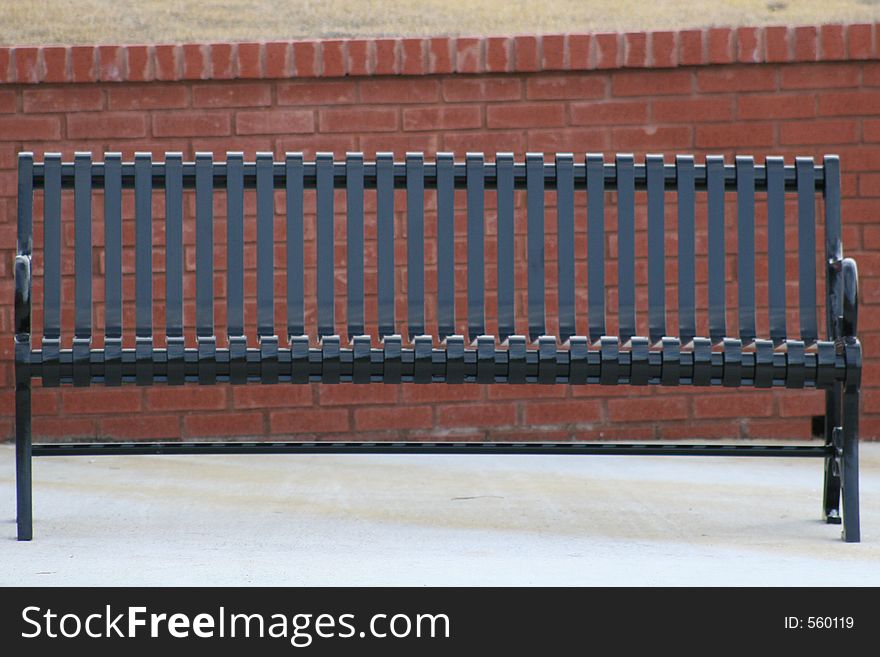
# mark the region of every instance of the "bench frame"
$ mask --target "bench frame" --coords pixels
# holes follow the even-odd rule
[[[44,163],[35,163],[30,152],[19,157],[17,252],[15,258],[15,415],[18,540],[32,539],[32,456],[57,455],[276,453],[443,453],[673,455],[819,457],[825,461],[822,515],[829,524],[843,523],[844,541],[859,542],[858,432],[861,349],[857,336],[858,278],[856,262],[843,256],[841,240],[839,162],[834,155],[815,168],[811,158],[798,158],[795,167],[783,166],[782,158],[768,158],[765,167],[739,156],[734,167],[711,155],[701,168],[687,155],[666,166],[661,156],[648,156],[645,166],[634,164],[631,156],[618,156],[613,166],[594,154],[578,165],[565,153],[546,165],[542,155],[530,154],[522,165],[505,153],[488,165],[481,154],[469,154],[464,164],[455,163],[451,154],[440,154],[433,165],[415,153],[399,164],[388,153],[367,164],[358,153],[337,164],[328,153],[307,164],[298,153],[277,164],[270,154],[259,154],[256,163],[244,163],[241,154],[228,154],[227,163],[214,163],[210,154],[198,154],[195,163],[183,163],[180,154],[167,154],[165,163],[155,164],[146,153],[123,165],[119,154],[107,154],[103,163],[93,163],[90,154],[78,153],[74,163],[61,163],[60,156],[47,154]],[[31,380],[39,376],[45,385],[136,384],[230,383],[385,382],[632,384],[816,387],[826,390],[825,445],[391,442],[114,442],[31,444]],[[120,278],[107,274],[107,299],[119,304],[102,349],[91,349],[91,190],[100,186],[117,203],[123,188],[135,188],[138,231],[149,242],[151,193],[154,188],[168,185],[179,196],[184,188],[197,189],[197,243],[211,243],[212,189],[225,186],[241,195],[246,188],[258,188],[258,255],[272,246],[271,230],[260,217],[272,189],[290,187],[290,170],[296,170],[294,197],[308,187],[318,190],[318,211],[331,216],[329,238],[319,225],[318,305],[319,347],[303,335],[301,278],[289,290],[288,347],[280,347],[273,330],[272,264],[258,264],[258,348],[247,348],[242,314],[230,320],[229,348],[218,348],[213,333],[213,291],[202,270],[214,253],[197,246],[197,348],[185,348],[182,329],[182,291],[169,288],[170,309],[166,349],[152,347],[150,250],[137,242],[137,343],[135,349],[122,349],[120,255],[114,265]],[[509,243],[499,230],[499,300],[502,349],[483,330],[483,278],[468,278],[469,341],[452,333],[450,272],[440,273],[441,349],[424,332],[424,271],[410,267],[409,346],[395,331],[393,291],[380,293],[380,350],[363,334],[363,260],[349,248],[348,270],[361,273],[349,282],[349,347],[341,346],[332,312],[332,189],[342,187],[361,202],[348,205],[349,219],[361,217],[361,229],[349,222],[349,244],[363,245],[363,189],[375,188],[387,204],[389,190],[403,187],[414,200],[427,189],[468,189],[468,262],[482,262],[482,203],[479,199],[486,189],[499,189],[499,212],[511,216]],[[771,299],[771,340],[759,340],[754,333],[754,293],[741,292],[740,338],[729,338],[724,329],[723,257],[724,191],[732,189],[754,204],[754,189],[766,190],[771,204],[786,190],[798,191],[801,235],[816,229],[810,208],[815,190],[821,190],[825,203],[827,340],[819,340],[803,309],[815,307],[815,286],[800,293],[802,341],[785,337],[784,290],[779,328],[779,296]],[[560,333],[567,350],[557,351],[557,338],[543,334],[543,276],[529,272],[529,337],[512,334],[513,261],[502,262],[502,250],[512,249],[512,206],[501,208],[501,193],[529,190],[529,257],[543,258],[543,190],[596,189],[604,191],[619,191],[619,208],[620,241],[619,282],[622,316],[619,336],[605,336],[603,249],[588,253],[590,336],[574,336],[574,288],[560,289]],[[73,188],[76,193],[76,330],[71,349],[60,348],[60,333],[43,337],[40,350],[31,344],[32,222],[34,189],[50,189],[58,199],[49,211],[60,221],[60,189]],[[694,190],[707,189],[716,212],[710,220],[710,339],[695,336],[693,297],[680,296],[680,337],[665,336],[662,229],[663,189],[675,189],[692,203]],[[635,189],[648,190],[650,339],[635,336],[632,204]],[[740,274],[754,281],[754,213],[739,216],[740,244],[751,244],[752,256],[740,254]],[[802,254],[815,252],[814,238],[799,240],[801,285],[816,273]],[[387,273],[393,235],[380,228],[380,284]],[[590,194],[589,232],[605,211],[598,194]],[[438,261],[452,265],[451,241],[439,237]],[[423,233],[408,240],[409,262],[425,265],[417,247]],[[693,287],[693,264],[679,272],[679,282]],[[573,274],[573,255],[560,258],[560,274]],[[60,244],[49,235],[45,246],[60,262]],[[572,207],[572,193],[558,190],[560,208]],[[423,217],[424,205],[408,203],[409,217]],[[559,231],[574,228],[560,209]],[[694,226],[679,215],[680,236]],[[288,239],[288,266],[297,256]],[[169,265],[169,281],[183,274]],[[780,281],[778,267],[770,273],[771,283]],[[241,304],[242,289],[228,292]],[[60,308],[59,291],[47,286]],[[180,230],[181,215],[176,211],[173,226]]]

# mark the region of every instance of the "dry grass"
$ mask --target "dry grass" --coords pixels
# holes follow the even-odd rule
[[[0,0],[0,45],[49,44],[237,41],[327,37],[544,33],[616,30],[671,29],[687,27],[875,21],[880,19],[880,0],[523,0]]]

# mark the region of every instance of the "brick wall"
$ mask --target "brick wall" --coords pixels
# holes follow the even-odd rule
[[[784,155],[841,154],[843,174],[844,246],[859,261],[862,280],[861,332],[866,352],[863,434],[880,438],[880,375],[876,366],[880,342],[880,72],[878,25],[829,26],[507,38],[391,39],[255,44],[0,48],[0,332],[8,337],[0,342],[0,438],[12,437],[12,256],[15,238],[16,152],[61,151],[67,160],[78,150],[134,152],[180,150],[189,158],[197,151],[272,151],[279,157],[288,150],[374,153],[379,150],[465,153],[469,151],[542,151],[666,153]],[[525,439],[805,437],[823,406],[821,394],[717,390],[512,386],[280,386],[34,390],[34,432],[39,438],[161,438],[229,436],[289,436],[393,438]],[[133,326],[133,232],[131,198],[125,199],[126,326]],[[584,333],[585,244],[583,210],[579,210],[576,238],[580,333]],[[95,227],[95,326],[104,326],[100,219]],[[246,291],[253,295],[255,256],[252,230],[246,248]],[[367,265],[374,263],[375,220],[367,197]],[[554,311],[555,249],[548,249],[549,315]],[[162,299],[164,258],[159,250],[154,257],[156,298]],[[758,212],[758,262],[766,262],[765,216]],[[433,253],[434,227],[430,196],[426,229],[429,264]],[[637,220],[639,258],[645,255],[645,218],[641,208]],[[163,244],[161,196],[155,204],[155,243]],[[609,260],[609,312],[615,311],[615,261]],[[192,278],[194,234],[186,231],[187,275]],[[72,224],[65,213],[64,254],[72,254]],[[64,265],[65,300],[72,299],[72,266]],[[338,318],[344,322],[344,277],[338,281]],[[220,248],[216,287],[222,298],[225,282]],[[313,217],[307,217],[307,253],[313,253]],[[731,232],[729,276],[735,276],[735,235]],[[645,305],[644,262],[640,262],[639,303]],[[735,287],[730,286],[730,326],[735,327]],[[611,259],[616,251],[616,238],[609,232],[606,248]],[[193,288],[187,283],[187,314],[192,319]],[[698,302],[705,304],[705,277],[698,280]],[[224,334],[223,302],[218,304],[218,334]],[[493,194],[488,194],[488,224],[493,231]],[[489,327],[494,326],[489,266]],[[35,294],[39,302],[41,269],[37,260]],[[219,198],[217,235],[225,235]],[[375,287],[374,270],[368,269],[368,292]],[[675,309],[676,289],[669,287],[669,306]],[[758,300],[766,302],[766,290],[759,279]],[[278,276],[277,294],[284,298],[283,274]],[[675,234],[670,230],[666,247],[675,250]],[[160,307],[154,318],[157,327],[165,320]],[[38,341],[41,311],[34,307]],[[463,298],[458,299],[458,317],[464,317]],[[797,310],[791,308],[790,325],[796,326]],[[376,319],[368,297],[368,321]],[[463,248],[463,224],[456,236]],[[758,324],[766,327],[766,308]]]

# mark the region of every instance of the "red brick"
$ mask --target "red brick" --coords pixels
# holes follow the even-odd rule
[[[444,79],[442,83],[442,93],[444,100],[451,102],[486,102],[518,99],[522,97],[522,80],[515,77],[485,77],[471,78],[458,77]]]
[[[192,99],[193,107],[233,107],[266,106],[271,104],[271,87],[269,83],[259,82],[252,83],[216,83],[192,86]]]
[[[865,59],[869,59],[874,56],[873,27],[871,24],[855,24],[847,26],[847,53],[849,58],[854,60]]]
[[[863,66],[863,83],[868,86],[880,86],[880,62],[875,63],[865,63]]]
[[[329,105],[350,104],[356,102],[356,83],[352,81],[292,81],[278,83],[276,87],[277,101],[279,105]]]
[[[697,72],[697,87],[700,92],[713,93],[723,92],[727,93],[743,91],[759,91],[772,90],[776,88],[776,74],[773,68],[761,66],[742,67],[701,70]]]
[[[612,128],[612,148],[624,151],[632,150],[637,151],[642,151],[650,149],[661,149],[680,150],[689,148],[692,143],[691,128],[687,126],[649,126],[651,127]]]
[[[286,385],[279,385],[275,386],[231,386],[233,407],[237,409],[268,408],[279,409],[289,406],[311,406],[313,399],[313,390],[311,386],[305,385],[290,386]]]
[[[183,112],[153,114],[153,135],[157,137],[169,137],[218,136],[230,134],[230,115],[226,112],[188,111]]]
[[[391,408],[363,408],[354,410],[354,430],[359,431],[380,430],[392,428],[397,429],[410,429],[431,428],[433,424],[433,409],[429,406],[398,406]]]
[[[401,73],[405,75],[423,75],[426,71],[425,54],[425,43],[423,39],[417,38],[407,38],[401,40]]]
[[[182,78],[186,80],[198,80],[209,79],[211,76],[210,65],[211,59],[210,46],[197,44],[186,44],[182,46]]]
[[[64,389],[61,393],[61,413],[74,415],[89,414],[106,414],[110,411],[117,413],[133,412],[141,410],[141,392],[129,390],[94,387],[89,389]]]
[[[783,123],[780,127],[779,139],[781,145],[809,145],[813,144],[820,145],[854,143],[858,141],[859,132],[858,125],[855,121],[845,120],[829,121],[816,121]]]
[[[775,119],[808,118],[815,116],[816,112],[816,96],[804,94],[791,94],[783,95],[776,93],[771,94],[756,94],[740,95],[737,100],[737,118],[746,120],[755,119]]]
[[[263,413],[258,412],[239,412],[234,414],[228,413],[216,413],[206,414],[188,413],[183,416],[184,437],[254,436],[265,434]]]
[[[90,82],[96,80],[95,48],[91,46],[74,46],[70,48],[71,72],[71,81],[76,82]]]
[[[794,60],[803,62],[814,61],[818,58],[818,29],[814,26],[799,26],[794,28]]]
[[[516,36],[513,40],[515,70],[523,72],[532,72],[540,70],[540,48],[541,46],[540,37],[532,36]]]
[[[687,94],[691,92],[692,84],[692,78],[689,71],[653,71],[649,74],[639,71],[613,73],[611,79],[611,92],[613,96],[642,96],[680,94]]]
[[[566,35],[544,35],[542,38],[542,49],[541,70],[549,71],[556,70],[564,70],[569,67],[566,66]],[[488,64],[488,53],[487,55],[487,66]]]
[[[548,153],[559,152],[592,152],[608,150],[611,144],[607,128],[555,128],[547,130],[529,129],[526,148],[530,152],[544,152]],[[506,151],[517,150],[512,144],[501,143],[495,150]]]
[[[846,58],[845,29],[843,25],[822,25],[820,28],[821,59],[826,61],[831,60],[842,60]]]
[[[173,386],[148,388],[145,393],[145,400],[146,408],[153,411],[217,410],[227,408],[227,391],[224,387],[188,386],[179,387]]]
[[[43,81],[49,83],[68,82],[68,60],[69,48],[60,46],[50,46],[42,48],[43,62]]]
[[[33,438],[38,440],[45,438],[58,438],[66,440],[77,439],[96,439],[95,420],[91,418],[51,417],[43,417],[35,419],[32,424]]]
[[[644,32],[630,32],[622,35],[623,51],[623,65],[627,67],[633,67],[642,68],[648,65],[648,53],[647,34]]]
[[[7,117],[0,117],[0,141],[43,140],[57,140],[61,138],[60,119],[56,117],[34,117],[18,115]]]
[[[348,60],[347,65],[348,76],[360,76],[373,74],[374,66],[374,62],[372,56],[374,53],[374,46],[372,40],[361,39],[348,40],[347,49]]]
[[[107,89],[108,105],[111,110],[139,110],[162,109],[174,109],[186,107],[187,103],[187,88],[183,85],[154,83],[146,86],[140,85],[113,86]]]
[[[381,384],[341,384],[330,386],[318,387],[320,406],[340,405],[379,404],[395,404],[399,397],[399,390],[394,387]]]
[[[692,423],[684,422],[668,422],[658,423],[658,438],[665,440],[681,440],[685,439],[702,441],[706,439],[736,439],[742,436],[742,420],[733,421],[719,421],[711,422],[701,421],[696,426]]]
[[[729,121],[732,117],[733,100],[728,97],[695,97],[682,99],[657,99],[652,102],[652,118],[656,122],[680,123]]]
[[[239,43],[236,50],[237,66],[237,77],[245,79],[248,78],[261,78],[263,74],[262,69],[262,55],[263,43]]]
[[[570,400],[572,401],[529,402],[524,405],[524,423],[529,426],[540,425],[588,424],[596,423],[602,420],[602,406],[600,401]]]
[[[595,67],[601,69],[618,68],[621,62],[619,42],[620,40],[620,35],[616,33],[602,33],[593,35],[593,42],[595,50]]]
[[[420,103],[437,102],[440,98],[440,87],[438,81],[428,78],[424,79],[402,79],[364,80],[359,83],[360,97],[362,103]]]
[[[6,91],[0,91],[0,113],[12,113],[17,111],[17,96],[16,91],[8,90]],[[0,168],[6,168],[12,166],[13,159],[11,150],[0,151]],[[4,161],[4,155],[9,157],[8,162]]]
[[[810,436],[811,426],[809,421],[803,419],[793,420],[782,420],[778,418],[767,420],[759,420],[751,419],[743,423],[746,433],[745,437],[765,440],[770,439],[796,439],[807,440]]]
[[[30,89],[22,90],[24,113],[61,112],[72,112],[100,110],[103,105],[103,94],[100,88],[93,86],[81,86],[72,85],[68,86]]]
[[[618,102],[572,103],[570,107],[570,119],[572,125],[616,125],[632,123],[645,123],[648,118],[648,101],[621,101]]]
[[[827,116],[865,115],[869,116],[876,115],[880,106],[880,91],[857,91],[855,92],[827,92],[820,94],[818,103],[819,115]]]
[[[756,63],[763,60],[763,56],[760,39],[763,31],[758,28],[750,27],[741,27],[736,30],[735,41],[736,61],[744,63]]]
[[[20,83],[38,83],[42,78],[41,49],[37,47],[15,47],[14,54],[16,74],[16,81]]]
[[[787,66],[782,68],[780,83],[781,89],[815,89],[819,90],[830,87],[853,87],[859,85],[859,73],[856,67],[837,64],[810,64]]]
[[[235,78],[234,45],[229,43],[215,43],[210,45],[211,78],[215,80],[223,80]]]
[[[865,120],[863,123],[863,139],[867,142],[875,142],[880,141],[880,120]],[[859,193],[864,195],[864,191]]]
[[[290,53],[291,51],[289,42],[271,42],[265,44],[265,74],[267,78],[284,78],[289,77],[291,73],[290,60]]]
[[[486,387],[488,399],[493,400],[513,400],[517,399],[528,400],[532,400],[540,398],[564,398],[568,391],[566,386],[531,384],[526,384],[522,385],[490,385]]]
[[[133,45],[126,47],[127,73],[127,80],[134,82],[152,80],[154,75],[153,64],[152,47],[144,45]]]
[[[359,148],[348,150],[358,150],[363,151],[366,157],[371,158],[378,152],[392,152],[401,157],[407,152],[424,152],[429,158],[439,151],[440,136],[438,132],[420,133],[409,132],[392,134],[381,132],[371,135],[365,134],[359,137]]]
[[[260,111],[241,111],[237,113],[235,126],[237,134],[243,135],[260,134],[267,134],[272,135],[298,133],[312,133],[315,128],[313,111],[309,110],[264,110]]]
[[[344,76],[346,72],[347,56],[345,50],[345,42],[338,40],[323,40],[321,44],[321,57],[322,61],[321,74],[324,77],[340,77]]]
[[[146,121],[147,117],[138,113],[117,113],[103,112],[99,114],[73,114],[67,117],[67,137],[73,139],[96,138],[104,137],[115,138],[133,138],[146,136],[147,126]]]
[[[98,47],[98,76],[101,81],[111,81],[116,82],[128,79],[127,68],[127,60],[125,48],[119,46],[103,45]]]
[[[703,44],[703,38],[704,34],[703,30],[697,29],[679,31],[679,64],[685,66],[699,65],[704,63]]]
[[[482,121],[482,111],[478,105],[462,105],[460,106],[421,108],[408,108],[403,110],[403,130],[434,130],[480,128]]]
[[[707,41],[707,55],[708,63],[713,64],[726,64],[734,61],[734,33],[732,29],[728,28],[709,28],[706,35]]]
[[[526,78],[526,97],[530,99],[544,100],[557,99],[589,99],[600,98],[605,95],[606,82],[604,76],[598,76],[578,74],[570,75],[543,75]]]
[[[455,42],[455,71],[459,73],[479,73],[484,71],[483,52],[484,41],[479,38],[458,38]]]
[[[319,124],[321,132],[378,132],[396,131],[398,126],[397,110],[373,108],[363,109],[322,109],[319,114]]]
[[[510,72],[513,68],[513,59],[512,55],[513,43],[513,39],[506,37],[488,37],[486,41],[486,68],[487,72],[496,73]]]
[[[678,63],[678,54],[676,44],[676,33],[671,31],[656,31],[651,34],[651,66],[661,68],[675,67]]]
[[[11,66],[11,48],[7,47],[0,47],[0,83],[7,82],[14,82],[14,73],[10,70]]]
[[[521,127],[525,128],[544,127],[557,127],[565,124],[564,107],[558,104],[547,104],[531,103],[529,104],[507,105],[491,105],[486,108],[486,119],[488,128],[508,128]]]
[[[477,427],[508,426],[516,424],[516,409],[509,405],[487,404],[456,404],[444,407],[443,411],[437,414],[437,425],[443,427]]]
[[[825,396],[823,391],[798,391],[798,394],[783,394],[778,397],[780,417],[808,417],[814,415],[824,415],[825,411]]]
[[[159,80],[172,81],[180,80],[181,75],[181,59],[180,46],[176,45],[157,45],[155,48],[155,78]]]
[[[590,58],[590,52],[592,41],[591,35],[581,35],[573,34],[567,36],[568,48],[568,68],[571,70],[586,70],[593,67]]]
[[[789,28],[785,26],[773,26],[764,28],[764,45],[765,51],[764,60],[768,62],[787,62],[790,58],[790,43]]]
[[[695,139],[694,144],[697,148],[704,149],[751,147],[769,147],[774,144],[773,125],[766,123],[751,123],[746,131],[742,126],[725,124],[715,125],[700,125],[695,127]]]
[[[98,423],[97,436],[102,439],[131,440],[160,440],[179,439],[181,435],[181,418],[180,414],[170,415],[160,415],[152,414],[146,415],[134,414],[121,417],[104,417]]]
[[[607,402],[608,418],[610,422],[662,421],[673,420],[682,420],[688,418],[688,399],[684,397],[671,397],[665,396],[661,398],[641,398],[635,404],[633,400],[623,399],[609,399]]]
[[[436,74],[445,74],[454,72],[453,56],[454,48],[452,40],[447,37],[436,37],[428,40],[428,50],[427,69],[429,73]]]
[[[770,391],[749,393],[744,391],[739,391],[735,393],[707,394],[696,396],[692,399],[695,418],[722,418],[727,417],[734,418],[747,416],[756,417],[768,417],[773,415],[774,405]]]
[[[318,70],[318,45],[316,41],[297,41],[292,44],[294,71],[296,77],[315,77]]]
[[[399,40],[395,39],[378,39],[374,41],[375,59],[374,69],[376,75],[391,75],[398,74],[400,70],[400,66]]]
[[[270,433],[275,434],[346,432],[350,429],[348,411],[344,409],[300,409],[302,410],[280,411],[272,412],[269,417]]]

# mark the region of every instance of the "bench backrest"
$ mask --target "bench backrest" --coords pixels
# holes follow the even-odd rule
[[[104,337],[118,340],[123,334],[123,190],[134,189],[135,334],[139,340],[154,336],[154,262],[164,260],[165,335],[170,339],[184,337],[185,261],[185,195],[194,190],[195,333],[201,339],[215,334],[215,244],[224,242],[215,225],[215,190],[225,190],[226,236],[226,322],[229,338],[244,336],[250,323],[262,340],[276,334],[276,268],[286,271],[286,323],[288,336],[337,334],[338,222],[345,221],[345,332],[349,338],[365,333],[365,278],[375,270],[375,317],[379,338],[399,333],[403,314],[408,338],[428,333],[442,340],[456,332],[456,270],[465,263],[467,336],[471,341],[487,332],[487,289],[495,288],[498,340],[515,334],[518,295],[524,294],[529,339],[535,340],[546,333],[547,284],[544,265],[556,261],[555,304],[561,343],[586,325],[591,343],[606,334],[606,274],[616,260],[616,324],[622,343],[636,335],[637,197],[644,192],[647,203],[647,315],[650,342],[667,335],[667,282],[677,286],[677,332],[683,344],[697,335],[697,209],[706,194],[709,337],[716,342],[727,336],[727,200],[735,194],[738,336],[745,344],[760,336],[756,322],[756,207],[766,202],[769,338],[778,344],[793,334],[786,320],[786,243],[794,239],[786,225],[786,197],[796,194],[797,274],[799,338],[808,344],[817,340],[816,197],[824,196],[825,263],[840,262],[840,176],[837,156],[826,156],[818,167],[811,158],[798,158],[793,166],[774,156],[757,165],[752,157],[738,156],[732,165],[713,155],[698,165],[692,156],[678,155],[672,163],[655,154],[637,163],[632,155],[618,155],[609,163],[600,155],[557,154],[550,162],[540,154],[528,154],[523,163],[502,152],[489,163],[482,153],[468,153],[463,162],[444,152],[427,162],[421,153],[408,153],[403,163],[381,152],[372,163],[356,152],[339,161],[324,152],[308,163],[300,153],[290,153],[279,163],[267,152],[246,163],[241,153],[229,153],[222,163],[201,152],[192,163],[171,152],[160,162],[138,153],[131,164],[112,152],[96,163],[90,153],[77,153],[73,163],[63,163],[59,154],[46,154],[42,164],[25,152],[19,158],[18,255],[31,256],[34,190],[43,194],[43,337],[50,341],[62,338],[62,213],[63,190],[73,190],[74,339],[83,343],[93,336],[93,190],[103,190]],[[256,202],[256,316],[245,317],[245,207],[252,192]],[[154,190],[164,190],[164,254],[153,254]],[[586,235],[586,295],[576,286],[576,223]],[[675,192],[677,253],[667,253],[665,207],[670,191]],[[833,266],[828,268],[828,337],[834,337],[839,302]],[[315,193],[315,252],[307,253],[304,220],[306,195]],[[276,253],[276,190],[284,190],[286,250]],[[456,240],[456,190],[466,191],[466,240]],[[371,212],[375,203],[375,251],[365,263],[365,204]],[[436,248],[426,249],[425,199],[436,214]],[[395,190],[405,190],[405,238],[395,224]],[[31,333],[30,318],[23,304],[16,311],[16,332]],[[515,233],[525,220],[525,254],[517,253]],[[606,230],[617,234],[609,253],[615,257],[606,264]],[[674,255],[677,280],[667,281],[667,258]],[[517,278],[517,260],[523,255],[528,263],[524,281]],[[494,271],[486,267],[486,249],[497,249]],[[344,218],[339,211],[336,189],[345,189]],[[314,294],[317,316],[307,316],[306,302]],[[586,190],[586,207],[576,207],[576,193]],[[616,225],[609,222],[607,205],[616,205]],[[487,213],[494,217],[494,238],[487,229]],[[405,314],[397,306],[405,287]],[[432,303],[426,316],[426,281]],[[556,217],[545,212],[548,195]],[[315,279],[307,275],[314,257]],[[524,189],[524,213],[517,192]],[[436,269],[436,282],[425,277]]]

